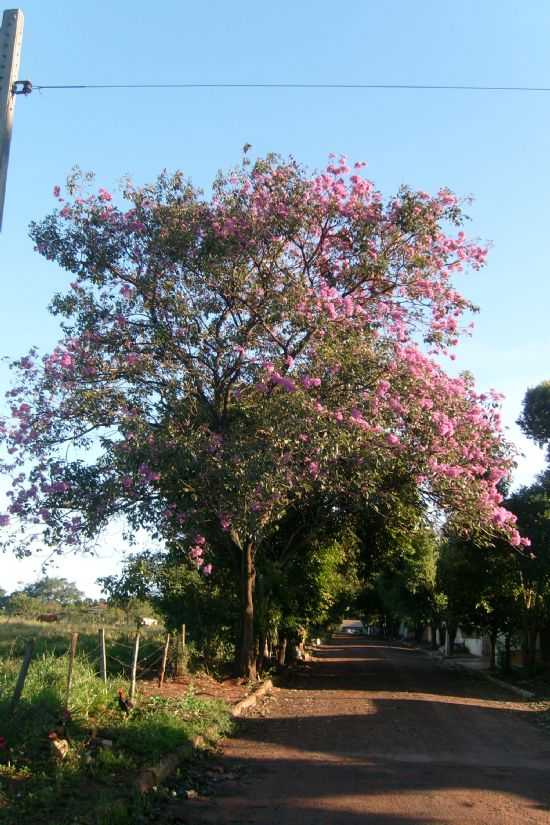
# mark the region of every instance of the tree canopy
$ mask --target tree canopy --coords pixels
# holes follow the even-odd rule
[[[454,528],[488,538],[498,531],[516,546],[524,542],[514,525],[515,517],[503,507],[498,485],[513,466],[513,456],[501,433],[497,394],[478,394],[469,375],[449,378],[435,357],[451,355],[472,305],[453,286],[455,273],[483,266],[486,250],[462,232],[464,217],[458,199],[446,188],[432,195],[403,188],[385,203],[358,163],[351,170],[344,158],[334,158],[323,172],[312,175],[295,161],[270,156],[219,176],[208,199],[180,175],[163,174],[149,187],[126,186],[120,207],[104,188],[90,195],[70,184],[66,199],[56,187],[59,208],[30,229],[38,251],[74,276],[68,292],[54,296],[50,310],[60,318],[63,336],[55,350],[41,359],[35,349],[13,365],[18,381],[10,392],[11,414],[1,433],[9,454],[3,468],[13,476],[10,507],[0,518],[10,544],[25,553],[28,539],[56,546],[86,544],[113,516],[122,514],[133,528],[147,527],[208,576],[214,564],[241,565],[243,594],[243,670],[250,669],[255,562],[290,510],[322,495],[367,501],[396,477],[412,480],[422,501],[445,511]]]
[[[68,605],[80,602],[85,598],[84,594],[78,588],[74,582],[70,582],[64,578],[46,576],[41,579],[25,586],[22,592],[28,596],[34,598],[48,602],[57,602],[62,605]]]
[[[527,436],[531,438],[541,447],[549,444],[550,440],[550,381],[543,381],[538,385],[527,390],[523,403],[523,409],[522,414],[518,422],[521,427]]]

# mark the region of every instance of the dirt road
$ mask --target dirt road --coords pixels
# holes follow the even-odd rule
[[[225,744],[224,762],[240,779],[220,788],[220,795],[211,800],[195,800],[182,804],[177,822],[225,825],[447,825],[550,825],[550,736],[533,725],[532,707],[476,677],[446,670],[425,655],[400,646],[340,636],[320,650],[309,671],[287,688],[278,690],[241,722],[237,736]]]

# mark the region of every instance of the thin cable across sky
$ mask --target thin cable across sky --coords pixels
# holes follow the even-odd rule
[[[372,83],[316,83],[272,82],[176,82],[163,83],[68,84],[43,85],[33,85],[34,90],[67,90],[88,89],[105,90],[132,89],[136,90],[147,89],[285,89],[366,90],[407,90],[446,91],[501,92],[534,93],[550,93],[550,87],[542,86],[505,86],[426,84]]]

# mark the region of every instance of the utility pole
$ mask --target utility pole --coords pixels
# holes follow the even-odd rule
[[[21,10],[13,9],[4,11],[0,31],[0,230],[1,232],[7,177],[10,145],[16,94],[29,94],[32,89],[31,84],[18,81],[24,22],[24,16]]]

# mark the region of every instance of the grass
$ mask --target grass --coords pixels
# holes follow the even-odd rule
[[[21,661],[21,652],[25,639],[13,622],[7,635],[4,622],[0,628],[2,654],[0,658],[0,736],[4,737],[8,747],[0,752],[0,823],[12,824],[21,818],[29,825],[123,825],[148,821],[148,802],[134,792],[134,779],[141,766],[154,764],[161,757],[197,735],[212,737],[226,733],[230,726],[229,710],[222,701],[195,697],[192,692],[177,698],[148,697],[138,702],[128,717],[117,706],[118,687],[128,688],[123,673],[113,673],[105,685],[97,676],[95,655],[86,638],[96,639],[95,634],[82,634],[73,674],[73,685],[69,703],[71,719],[66,727],[71,747],[64,761],[56,760],[47,733],[55,728],[63,708],[67,676],[68,635],[59,628],[45,628],[36,639],[36,654],[31,664],[21,699],[12,713],[10,704]],[[92,754],[89,745],[92,728],[98,738],[112,741],[112,747],[105,747]],[[34,629],[25,623],[26,637]]]
[[[98,629],[90,630],[90,625],[75,623],[47,624],[31,620],[8,620],[0,618],[0,659],[21,656],[27,640],[32,637],[35,642],[35,657],[46,653],[64,657],[70,645],[71,632],[78,632],[78,653],[99,671],[99,652]],[[131,627],[121,628],[117,627],[105,629],[108,673],[112,676],[125,676],[129,679],[136,629]],[[140,628],[140,657],[141,671],[151,672],[158,668],[165,635],[161,628]]]

